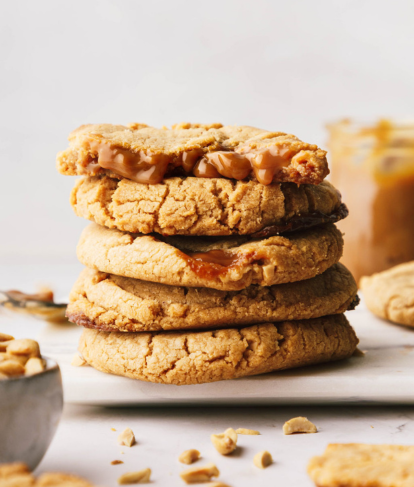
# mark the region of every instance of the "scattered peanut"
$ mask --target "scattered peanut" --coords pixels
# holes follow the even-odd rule
[[[269,466],[273,461],[271,454],[267,451],[261,451],[254,456],[253,461],[254,465],[259,468],[263,469]]]
[[[244,435],[260,435],[260,432],[256,430],[249,429],[243,428],[238,428],[236,431],[237,434]]]
[[[45,370],[45,363],[43,359],[36,357],[31,357],[27,362],[25,366],[25,375],[33,375],[41,372]]]
[[[193,463],[199,459],[200,457],[200,453],[198,450],[194,449],[190,449],[185,451],[180,455],[178,459],[180,463],[186,464],[188,465]]]
[[[135,443],[135,437],[133,432],[130,428],[126,428],[118,437],[118,444],[130,447],[134,445]]]
[[[120,460],[113,460],[111,463],[111,465],[114,465],[123,464],[124,462]]]
[[[149,483],[150,479],[151,471],[151,469],[147,468],[140,471],[134,472],[129,472],[122,475],[118,478],[118,484],[123,485],[128,484]]]
[[[210,481],[212,477],[219,477],[220,473],[216,466],[212,462],[202,467],[193,467],[183,471],[180,474],[181,478],[188,484],[195,483],[199,483],[206,482]]]
[[[236,449],[237,445],[237,434],[235,430],[229,427],[224,433],[220,434],[215,434],[211,435],[211,440],[214,446],[219,453],[223,455],[227,455],[231,453]]]
[[[283,426],[283,434],[287,435],[299,433],[317,433],[317,427],[305,417],[297,417],[289,420]]]
[[[80,355],[76,354],[73,357],[72,362],[71,360],[71,365],[76,367],[80,367],[86,365],[86,361]]]

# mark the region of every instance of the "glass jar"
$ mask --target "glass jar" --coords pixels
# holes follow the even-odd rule
[[[357,281],[364,275],[370,275],[407,261],[414,260],[414,123],[397,124],[387,120],[381,120],[376,125],[368,126],[357,125],[347,119],[329,126],[330,138],[328,146],[330,153],[331,181],[339,190],[350,212],[348,217],[337,225],[344,233],[345,246],[342,261],[351,271]]]

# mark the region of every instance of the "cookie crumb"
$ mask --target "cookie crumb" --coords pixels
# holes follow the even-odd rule
[[[180,463],[186,464],[188,465],[193,463],[199,459],[200,457],[200,453],[198,450],[194,449],[190,449],[185,451],[180,455],[178,459]]]
[[[123,464],[124,462],[120,460],[113,460],[112,462],[111,460],[111,465],[116,465]]]
[[[208,486],[206,487],[230,487],[229,485],[219,481],[215,481],[215,482],[208,483]]]
[[[129,472],[122,475],[118,478],[118,484],[123,485],[129,484],[148,483],[150,482],[151,469],[147,468],[136,472]]]
[[[237,434],[244,435],[260,435],[261,433],[259,431],[250,429],[242,428],[238,428],[236,431]]]
[[[357,357],[364,357],[366,353],[366,351],[363,351],[357,347],[354,351],[352,355],[352,356]]]
[[[256,467],[263,469],[267,467],[273,463],[273,460],[271,454],[267,451],[261,451],[256,454],[253,459],[253,462]]]
[[[135,443],[135,437],[133,432],[130,428],[126,428],[118,437],[118,443],[125,446],[132,447]]]
[[[193,467],[189,469],[185,470],[180,473],[180,477],[188,484],[195,483],[199,483],[206,482],[210,481],[212,477],[219,477],[220,473],[215,464],[209,463],[202,467]]]
[[[87,364],[87,363],[80,355],[76,354],[75,354],[71,362],[71,365],[77,367],[81,367]]]
[[[317,433],[317,427],[305,417],[297,417],[289,420],[283,426],[283,434],[288,435],[302,433]]]
[[[219,453],[223,455],[227,455],[231,453],[236,449],[237,445],[237,434],[235,430],[229,427],[224,433],[220,434],[211,434],[211,440],[214,446]]]
[[[113,432],[118,431],[114,428],[111,428],[111,431],[115,431]]]

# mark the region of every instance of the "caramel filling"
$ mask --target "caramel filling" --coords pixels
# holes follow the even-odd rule
[[[227,267],[234,265],[240,258],[238,255],[224,250],[212,250],[207,252],[193,253],[188,255],[194,260],[208,263],[222,266]]]
[[[134,152],[128,149],[114,147],[103,141],[89,140],[85,145],[85,149],[91,152],[92,159],[86,166],[87,170],[92,173],[96,170],[97,165],[118,175],[142,184],[156,184],[161,182],[166,174],[170,174],[177,168],[181,168],[185,173],[204,178],[212,178],[223,177],[240,180],[253,176],[261,183],[265,185],[271,184],[273,180],[283,168],[287,167],[295,153],[289,148],[284,146],[278,147],[274,146],[257,150],[253,150],[249,148],[241,148],[238,152],[230,151],[218,151],[205,153],[202,149],[195,149],[176,155],[157,154],[143,151]]]
[[[202,278],[212,279],[225,274],[231,270],[241,265],[245,265],[259,259],[257,252],[241,253],[231,253],[230,251],[222,250],[212,250],[207,252],[193,253],[187,254],[181,251],[181,254],[186,260],[189,266],[193,272]]]

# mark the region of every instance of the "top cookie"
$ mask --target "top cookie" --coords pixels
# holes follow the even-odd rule
[[[271,132],[247,126],[223,126],[219,124],[204,125],[200,124],[183,124],[175,125],[170,129],[165,128],[159,129],[140,124],[132,124],[128,126],[105,124],[83,125],[69,135],[70,146],[67,150],[59,153],[57,157],[57,168],[63,175],[84,175],[93,176],[103,174],[118,178],[127,178],[139,183],[158,184],[166,177],[177,175],[191,175],[204,178],[214,178],[221,177],[239,180],[256,179],[259,183],[267,185],[273,182],[293,182],[299,184],[319,184],[329,173],[325,152],[314,145],[303,142],[293,135],[277,132]]]
[[[361,279],[360,284],[367,306],[373,313],[382,318],[401,324],[410,326],[414,326],[414,261],[396,266],[390,269]]]

